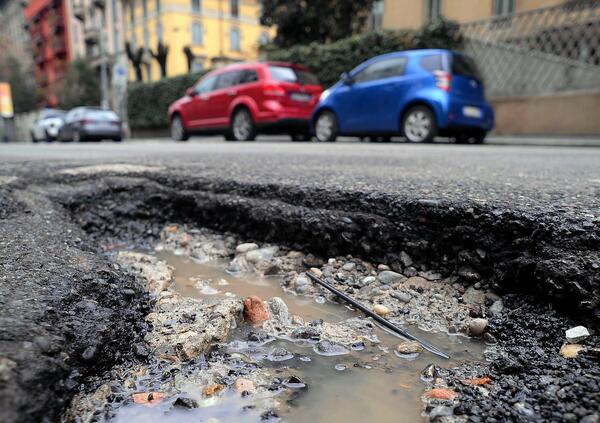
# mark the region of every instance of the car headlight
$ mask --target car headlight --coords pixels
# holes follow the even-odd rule
[[[321,94],[319,98],[319,101],[323,101],[330,95],[330,91],[329,89],[325,89]]]

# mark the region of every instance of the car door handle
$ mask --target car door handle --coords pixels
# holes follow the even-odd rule
[[[235,90],[231,90],[227,92],[228,96],[235,96],[237,93],[237,91]]]

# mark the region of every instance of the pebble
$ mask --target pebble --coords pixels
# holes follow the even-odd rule
[[[561,348],[559,352],[564,358],[568,358],[568,359],[577,357],[580,351],[584,349],[584,347],[578,344],[564,344]]]
[[[244,318],[248,323],[252,324],[256,324],[260,323],[269,319],[269,313],[267,308],[264,303],[259,297],[255,296],[249,296],[244,301],[244,308],[243,312]]]
[[[82,358],[87,361],[89,361],[93,360],[96,354],[97,349],[96,346],[90,346],[86,348],[82,354]]]
[[[242,393],[243,392],[251,392],[255,391],[255,383],[248,379],[240,378],[241,379],[237,379],[234,383],[234,389],[238,392]]]
[[[568,342],[572,343],[576,343],[584,340],[591,335],[590,334],[586,327],[582,326],[576,326],[565,331],[566,338]]]
[[[418,342],[414,341],[404,341],[397,345],[396,350],[399,354],[417,354],[423,351],[423,348]]]
[[[452,416],[453,414],[453,408],[451,407],[439,405],[435,407],[430,411],[429,416],[429,420],[431,421],[435,421],[440,418],[445,417]]]
[[[492,316],[500,316],[504,308],[503,303],[501,299],[498,299],[490,306],[489,311]]]
[[[379,273],[378,278],[383,284],[388,284],[393,283],[402,279],[405,279],[403,275],[393,271],[386,270]]]
[[[204,396],[209,397],[214,395],[217,394],[224,389],[224,385],[218,384],[214,384],[208,386],[204,388],[202,392]]]
[[[352,262],[347,262],[349,263],[345,263],[342,267],[342,270],[349,271],[349,272],[353,271],[356,267],[356,264]]]
[[[488,325],[488,320],[486,319],[480,318],[471,319],[468,326],[469,328],[469,333],[472,335],[477,336],[481,336],[485,331]]]
[[[430,281],[434,281],[442,279],[442,275],[439,273],[431,271],[428,271],[424,272],[419,272],[418,275]]]
[[[189,409],[199,408],[199,405],[197,401],[191,398],[185,397],[178,397],[173,404],[173,406],[178,407]]]
[[[446,400],[450,400],[454,399],[457,395],[458,394],[454,391],[449,389],[443,388],[435,388],[425,392],[424,396],[427,398],[436,399]]]
[[[258,245],[254,243],[241,243],[243,244],[239,244],[236,248],[236,253],[239,254],[243,254],[258,249]]]
[[[381,271],[389,271],[390,269],[390,267],[384,264],[379,264],[377,267],[378,270]]]
[[[378,279],[374,276],[367,276],[361,280],[363,281],[362,282],[363,286],[369,285],[375,282]]]
[[[411,257],[405,252],[403,250],[400,254],[400,260],[405,268],[406,267],[413,265],[413,261]]]
[[[380,304],[376,304],[373,308],[373,312],[378,315],[380,316],[384,316],[388,315],[391,311],[388,307],[385,306]]]
[[[411,298],[412,298],[410,294],[402,291],[395,291],[391,293],[390,292],[390,296],[400,301],[401,302],[406,303],[410,302]]]
[[[246,255],[246,260],[250,263],[256,264],[263,261],[267,261],[272,259],[279,250],[277,246],[273,246],[271,247],[267,247],[259,249],[251,250]]]
[[[322,271],[320,269],[313,267],[314,268],[310,268],[310,272],[316,276],[320,278],[322,275]]]
[[[408,266],[410,267],[405,268],[403,273],[404,273],[405,276],[410,277],[416,276],[417,274],[418,273],[416,268],[412,266]]]

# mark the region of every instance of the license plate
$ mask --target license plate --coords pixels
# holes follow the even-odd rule
[[[304,102],[308,102],[309,100],[310,102],[311,96],[310,94],[302,93],[292,93],[291,95],[291,99],[295,101]]]
[[[476,118],[481,118],[482,116],[482,112],[480,108],[470,106],[467,106],[463,107],[463,114],[465,117]]]

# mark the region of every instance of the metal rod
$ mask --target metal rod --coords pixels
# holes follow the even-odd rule
[[[408,339],[418,342],[425,349],[434,354],[446,359],[450,358],[450,356],[434,346],[425,341],[420,339],[398,327],[389,321],[376,314],[369,309],[346,294],[333,287],[328,283],[322,280],[310,272],[306,272],[306,275],[315,282],[322,286],[350,304],[362,311],[363,313],[372,318],[377,322],[387,328]]]

